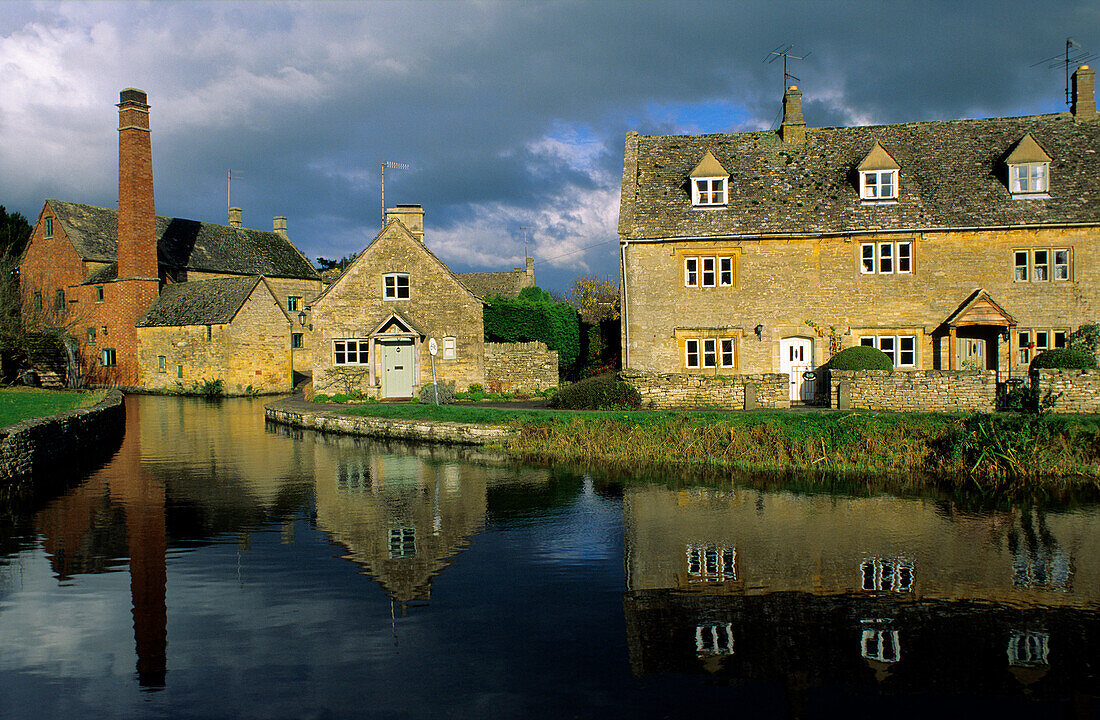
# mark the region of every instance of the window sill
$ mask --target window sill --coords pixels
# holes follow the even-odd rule
[[[1052,197],[1049,193],[1044,192],[1040,193],[1011,193],[1012,200],[1024,200],[1047,199],[1051,199]]]
[[[715,204],[713,205],[693,205],[692,208],[694,210],[705,210],[720,209],[724,209],[728,208],[728,204]]]
[[[891,205],[896,205],[900,202],[895,198],[875,199],[865,198],[861,198],[861,205],[866,206]]]

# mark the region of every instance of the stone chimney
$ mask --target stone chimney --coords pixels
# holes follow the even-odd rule
[[[799,144],[805,142],[805,131],[806,125],[803,118],[801,103],[802,94],[796,85],[791,85],[785,92],[783,100],[783,118],[780,130],[781,140],[786,144]]]
[[[151,153],[148,95],[140,89],[128,88],[120,92],[119,113],[119,187],[117,225],[117,278],[131,277],[158,278],[156,226]]]
[[[1087,65],[1081,65],[1074,73],[1072,77],[1072,112],[1076,120],[1096,119],[1097,115],[1094,91],[1095,77],[1095,71]]]
[[[394,220],[398,220],[421,242],[423,242],[423,220],[424,212],[421,206],[417,204],[411,204],[407,205],[398,205],[392,208],[386,209],[386,223],[387,225]]]
[[[526,257],[526,266],[525,270],[527,278],[531,280],[533,285],[534,275],[534,261],[532,257]]]
[[[275,216],[273,220],[273,231],[285,239],[288,237],[287,228],[287,218],[284,216]]]
[[[230,207],[228,211],[229,219],[229,226],[236,228],[242,228],[242,209],[238,207]]]

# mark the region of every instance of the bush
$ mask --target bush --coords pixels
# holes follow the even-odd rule
[[[614,372],[576,382],[563,388],[555,394],[549,403],[551,407],[566,409],[637,409],[641,403],[641,397],[636,388],[620,380]]]
[[[1029,370],[1040,369],[1089,369],[1096,368],[1096,360],[1094,356],[1080,349],[1074,348],[1057,348],[1040,352],[1030,363]]]
[[[855,370],[893,370],[893,363],[887,355],[874,347],[864,346],[856,346],[842,350],[832,357],[827,364],[829,369],[842,371]]]
[[[470,383],[468,387],[468,392],[471,394],[484,394],[485,391],[483,385],[475,382],[476,383]]]
[[[455,400],[455,386],[453,382],[449,384],[438,383],[438,401],[440,405],[447,405],[454,404]],[[419,399],[420,403],[434,405],[436,399],[435,392],[436,384],[430,383],[426,383],[420,388]]]
[[[310,401],[320,403],[326,402],[330,400],[330,396],[326,394],[322,393],[314,394]]]

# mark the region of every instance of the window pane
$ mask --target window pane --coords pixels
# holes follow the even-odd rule
[[[892,336],[878,337],[879,349],[890,358],[891,362],[896,364],[895,355],[895,342]]]
[[[861,273],[866,274],[874,273],[874,255],[875,253],[873,244],[863,244],[861,247]]]
[[[685,286],[693,287],[698,285],[698,258],[685,258]]]
[[[875,346],[875,337],[865,336],[860,338],[860,346],[873,347]]]
[[[1047,281],[1049,278],[1049,253],[1045,250],[1036,250],[1034,253],[1034,267],[1033,279],[1036,281]]]
[[[911,272],[911,243],[898,243],[897,250],[897,273],[907,273]]]
[[[705,180],[697,180],[696,183],[699,204],[709,204],[708,182]]]
[[[712,287],[716,284],[715,265],[715,258],[711,257],[702,258],[702,286],[708,287]]]
[[[721,342],[721,362],[723,367],[734,367],[734,356],[733,339],[723,339]]]
[[[1015,257],[1015,280],[1020,281],[1028,281],[1028,253],[1025,251],[1016,251],[1014,255]]]
[[[911,336],[903,336],[898,338],[899,344],[899,365],[904,366],[911,366],[915,365],[915,337]]]
[[[1054,250],[1054,280],[1069,280],[1069,251],[1064,248],[1059,250]]]
[[[712,339],[705,339],[703,342],[704,351],[703,352],[703,365],[706,367],[716,367],[717,363],[716,348],[716,340]]]
[[[699,366],[699,344],[697,339],[689,339],[685,341],[686,359],[686,366],[690,368],[697,367]]]
[[[1067,333],[1064,331],[1054,331],[1053,336],[1054,348],[1066,348]]]
[[[1048,349],[1048,341],[1049,337],[1047,332],[1043,331],[1037,331],[1035,334],[1035,342],[1036,350],[1044,350]]]
[[[879,248],[879,273],[893,273],[893,268],[892,256],[893,254],[893,247],[891,243],[880,243]]]
[[[719,258],[719,269],[720,275],[719,280],[719,284],[725,286],[732,286],[732,258],[728,257]]]

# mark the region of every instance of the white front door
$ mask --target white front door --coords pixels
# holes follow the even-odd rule
[[[814,397],[815,384],[814,380],[805,378],[805,373],[812,371],[813,367],[812,354],[812,340],[804,338],[783,338],[781,342],[781,372],[789,375],[789,396],[791,401],[812,401]]]

